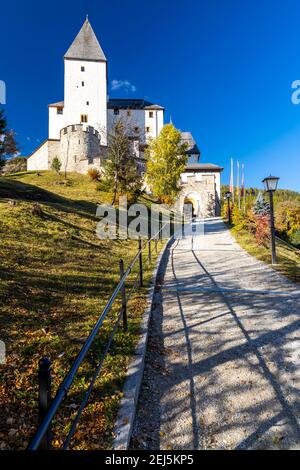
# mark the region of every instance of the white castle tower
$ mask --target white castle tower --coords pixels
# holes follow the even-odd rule
[[[101,145],[106,145],[107,137],[107,60],[92,28],[87,18],[78,34],[66,53],[64,57],[64,102],[56,103],[49,106],[49,139],[60,139],[60,130],[67,126],[77,124],[86,124],[91,126],[99,132],[101,137]]]

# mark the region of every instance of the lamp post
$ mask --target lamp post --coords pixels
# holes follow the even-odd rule
[[[262,182],[264,183],[265,189],[269,194],[270,206],[270,224],[271,242],[271,246],[272,264],[276,264],[276,255],[275,234],[274,214],[273,193],[276,191],[279,179],[279,177],[271,176],[264,178]]]
[[[225,199],[227,199],[228,209],[228,222],[231,226],[231,212],[230,203],[230,199],[232,195],[233,194],[229,191],[228,190],[225,194]]]

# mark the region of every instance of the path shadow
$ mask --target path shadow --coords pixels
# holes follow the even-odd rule
[[[228,253],[225,271],[220,270],[218,259],[209,263],[209,271],[197,252],[190,250],[190,256],[186,255],[184,270],[179,279],[176,273],[173,250],[170,245],[160,271],[160,284],[157,288],[157,296],[151,319],[144,375],[131,444],[132,449],[160,449],[164,440],[161,435],[162,424],[167,414],[175,422],[180,420],[183,407],[189,407],[192,423],[191,448],[214,448],[214,436],[223,433],[229,436],[237,432],[242,424],[246,436],[236,441],[235,449],[249,449],[271,444],[269,439],[259,441],[275,427],[283,433],[283,443],[277,444],[281,449],[300,445],[300,428],[298,420],[300,415],[299,392],[296,382],[285,383],[281,373],[295,375],[296,369],[285,350],[296,337],[300,327],[298,296],[283,305],[283,300],[263,295],[236,295],[220,292],[195,294],[193,306],[190,295],[175,290],[181,284],[192,286],[196,284],[217,289],[223,287],[240,288],[240,279],[244,275],[246,280],[254,270],[258,285],[270,284],[270,290],[279,289],[291,292],[298,287],[267,267],[259,272],[259,263],[255,259],[250,267],[248,259],[239,258],[240,265],[237,269],[231,262],[232,253]],[[201,412],[204,398],[216,406],[216,415],[222,416],[225,400],[227,396],[244,400],[243,405],[244,416],[232,421],[217,421],[210,425],[211,442],[203,441],[202,431],[206,431]],[[176,328],[163,328],[163,316],[167,314],[164,310],[163,300],[178,306],[178,324]],[[221,380],[220,367],[233,364],[234,380],[219,388],[211,388],[215,381]],[[189,395],[184,404],[181,396],[172,395],[173,402],[161,407],[169,392],[185,382],[189,385]],[[173,362],[166,347],[166,338],[173,337],[173,347],[180,334],[183,338],[180,344],[180,360]],[[239,381],[239,366],[242,360],[254,377],[262,376],[262,381],[250,384],[244,380]],[[216,221],[210,229],[210,233],[221,234],[228,231],[223,223]],[[223,320],[225,328],[232,328],[232,335],[216,337]],[[216,338],[213,344],[206,343],[204,351],[200,336]],[[195,262],[199,267],[199,274],[188,274]],[[250,390],[255,399],[252,404],[245,399]],[[268,393],[260,398],[263,386],[268,389]],[[278,319],[278,325],[272,325],[272,319]],[[167,264],[169,264],[169,275],[166,281]],[[262,321],[262,315],[268,315],[266,322]],[[197,311],[197,304],[201,305],[201,311]],[[186,430],[176,430],[178,435]],[[201,356],[194,360],[200,350]]]
[[[163,314],[162,287],[164,283],[164,279],[169,260],[171,248],[175,240],[171,240],[168,245],[162,258],[156,281],[149,326],[149,332],[145,362],[145,367],[143,377],[143,381],[140,392],[137,407],[137,412],[130,447],[133,449],[160,449],[161,399],[168,389],[170,385],[169,381],[165,373],[165,360],[164,335],[162,330]],[[164,385],[158,388],[155,383],[157,379]],[[145,409],[145,403],[147,403],[147,407]]]

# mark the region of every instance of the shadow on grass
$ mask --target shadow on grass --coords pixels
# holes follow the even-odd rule
[[[14,199],[14,200],[38,202],[52,207],[58,205],[63,210],[67,212],[71,212],[83,215],[83,211],[85,216],[93,220],[97,220],[96,215],[97,204],[95,203],[84,200],[75,200],[69,199],[47,190],[41,188],[37,186],[7,178],[0,178],[0,200]]]

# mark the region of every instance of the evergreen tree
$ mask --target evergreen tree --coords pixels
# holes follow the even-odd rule
[[[146,181],[152,191],[153,195],[164,202],[168,201],[173,202],[180,191],[180,174],[184,171],[187,160],[186,149],[186,144],[182,144],[181,139],[181,133],[171,124],[167,124],[163,128],[157,138],[150,140],[149,145],[146,151],[147,159]]]
[[[15,138],[15,133],[7,128],[7,122],[6,118],[2,109],[0,109],[0,172],[5,164],[7,158],[16,154],[18,150]]]
[[[258,216],[264,216],[269,215],[270,211],[270,207],[268,202],[265,201],[263,196],[261,192],[259,192],[253,207],[253,212]]]

